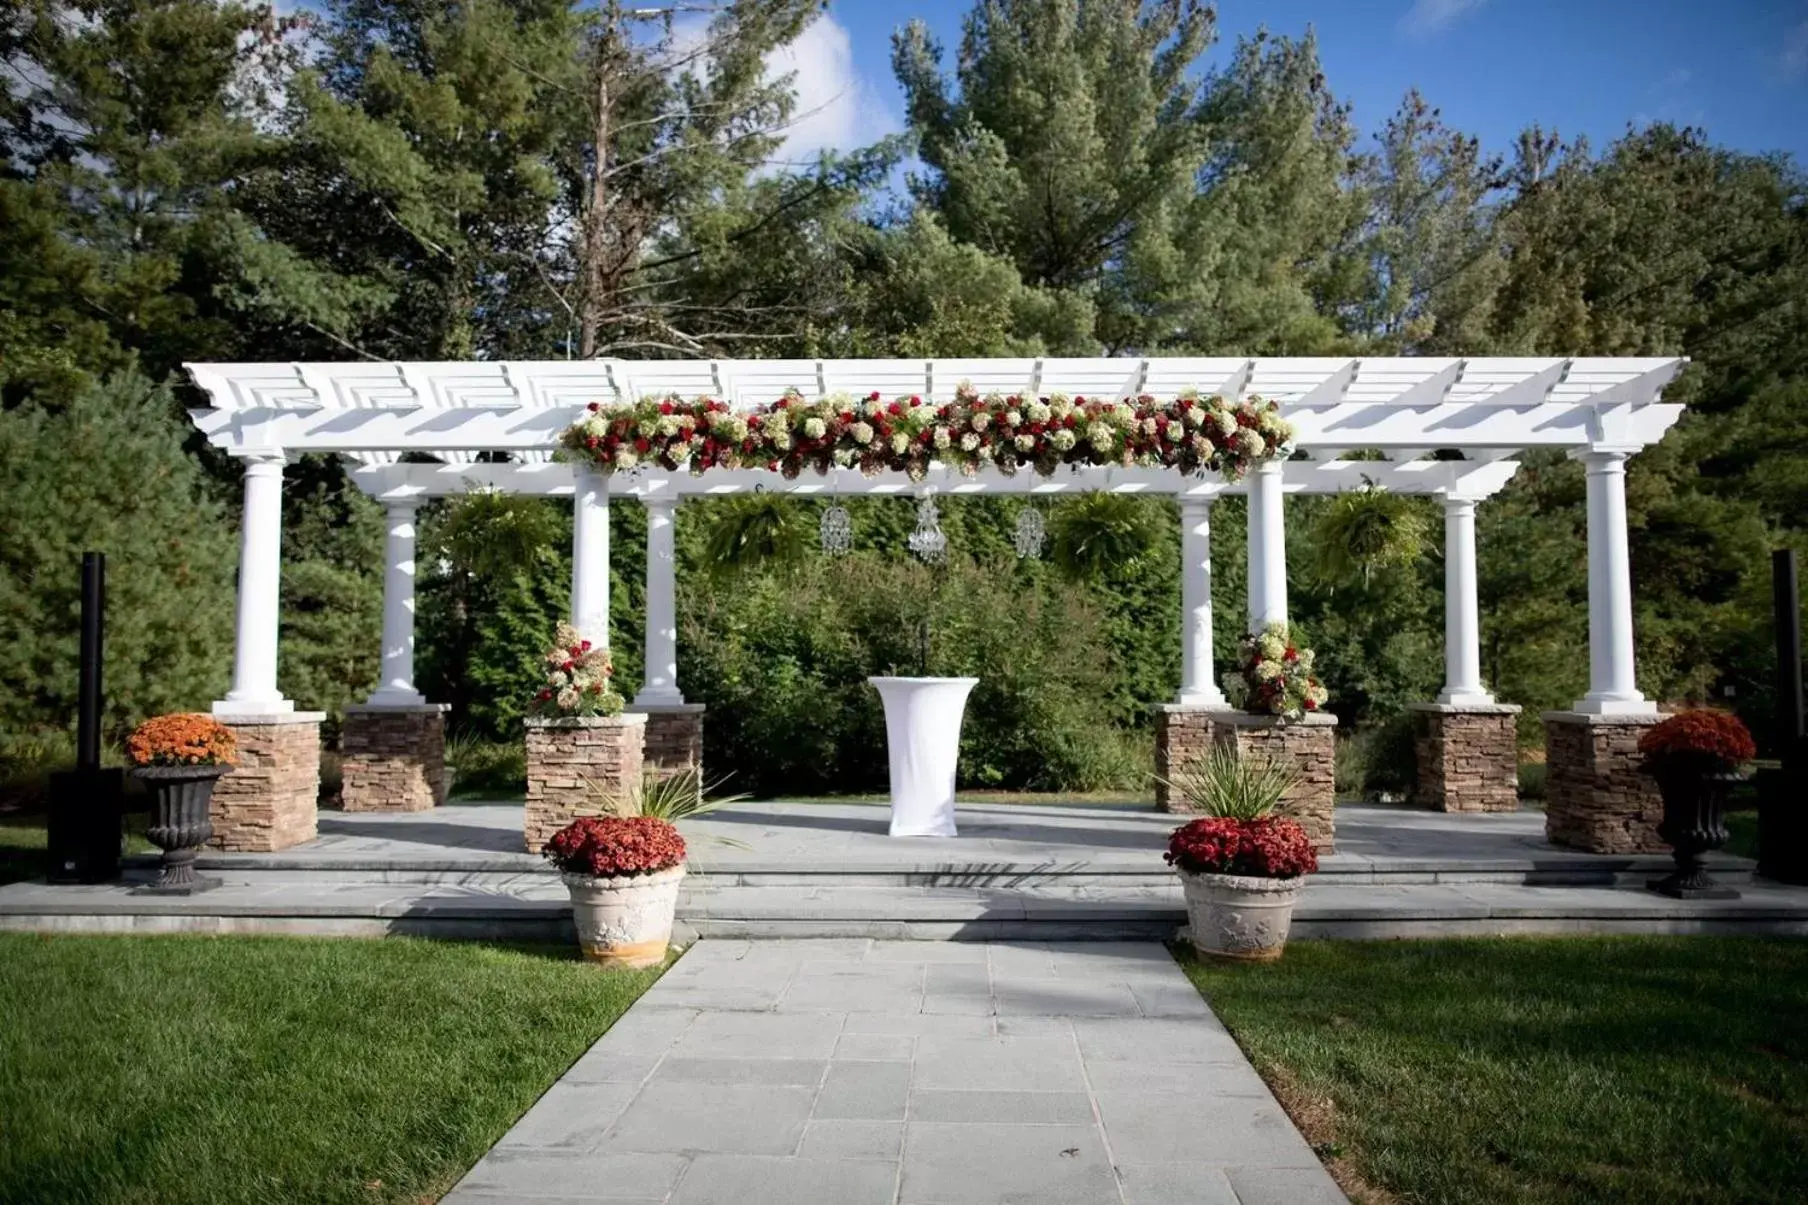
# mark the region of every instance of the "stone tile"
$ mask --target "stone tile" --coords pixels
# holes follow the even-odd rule
[[[1057,1038],[1075,1048],[1072,1021],[1064,1017],[1036,1017],[1010,1016],[997,1018],[995,1025],[997,1035],[1003,1037],[1024,1037]]]
[[[660,991],[658,984],[639,1001],[592,1046],[590,1054],[604,1053],[638,1054],[661,1053],[672,1045],[690,1026],[698,1014],[694,1009],[648,1009],[640,1007]]]
[[[688,1162],[678,1154],[605,1153],[522,1150],[495,1150],[478,1163],[446,1200],[458,1201],[466,1194],[488,1193],[518,1200],[531,1197],[576,1197],[588,1200],[618,1201],[659,1200],[669,1194]]]
[[[555,1084],[520,1118],[499,1143],[499,1147],[549,1147],[579,1149],[591,1148],[628,1105],[640,1088],[639,1082],[571,1084],[562,1081]]]
[[[900,1200],[905,1205],[1096,1205],[1118,1199],[1115,1178],[1096,1127],[913,1123],[907,1127]]]
[[[786,989],[778,1005],[779,1011],[794,1012],[804,1011],[840,1013],[871,1012],[912,1014],[920,1011],[922,995],[922,967],[908,965],[866,967],[863,963],[859,973],[797,976]]]
[[[560,1082],[573,1084],[615,1082],[639,1083],[649,1076],[664,1055],[655,1053],[637,1054],[593,1047],[565,1073]]]
[[[1159,1094],[1136,1090],[1113,1090],[1094,1092],[1114,1156],[1124,1163],[1208,1162],[1220,1165],[1235,1163],[1274,1167],[1319,1167],[1315,1155],[1277,1104],[1250,1097],[1219,1097],[1209,1093]]]
[[[1087,1080],[1094,1092],[1134,1091],[1183,1095],[1238,1096],[1271,1100],[1271,1092],[1249,1064],[1153,1063],[1145,1061],[1087,1060],[1085,1068]]]
[[[671,1199],[672,1205],[891,1205],[897,1178],[896,1162],[803,1158],[774,1158],[726,1155],[703,1155],[694,1161]]]
[[[600,1148],[607,1151],[789,1154],[795,1150],[816,1091],[811,1088],[763,1085],[732,1085],[685,1083],[649,1083],[603,1138]]]
[[[808,1158],[871,1159],[897,1161],[901,1156],[904,1123],[888,1121],[832,1120],[812,1120],[807,1124],[799,1152],[800,1156]]]
[[[816,1087],[821,1083],[828,1066],[827,1060],[708,1057],[692,1057],[672,1055],[665,1058],[652,1079],[653,1084],[672,1082],[687,1083],[708,1083],[728,1085],[759,1084]]]
[[[906,1015],[851,1013],[847,1018],[843,1033],[851,1034],[881,1034],[917,1036],[930,1034],[946,1037],[986,1038],[993,1035],[993,1025],[990,1016],[938,1015]]]
[[[994,976],[993,990],[999,1016],[1116,1017],[1141,1017],[1141,1011],[1128,985],[1121,982],[1078,981],[1071,979],[1026,979],[1001,973]]]
[[[833,1057],[838,1060],[859,1060],[908,1061],[914,1056],[915,1040],[913,1036],[898,1034],[874,1034],[843,1032],[836,1046]]]
[[[917,1090],[910,1095],[909,1116],[913,1122],[1089,1125],[1095,1121],[1090,1100],[1084,1092],[989,1091],[977,1090]]]
[[[905,1102],[910,1088],[912,1069],[908,1062],[838,1061],[831,1064],[812,1113],[813,1120],[902,1120],[905,1115]]]
[[[699,1017],[673,1048],[672,1053],[683,1056],[706,1057],[829,1058],[841,1031],[841,1018],[826,1020],[822,1015],[800,1014],[707,1013]]]
[[[1128,986],[1142,1015],[1150,1017],[1210,1017],[1210,1011],[1199,991],[1176,970],[1170,970],[1174,980],[1131,981]]]
[[[895,962],[945,964],[960,964],[984,966],[988,963],[987,944],[976,942],[938,942],[888,941],[874,943],[867,960],[871,962]]]
[[[1006,1036],[986,1039],[950,1038],[928,1034],[919,1040],[913,1087],[923,1089],[980,1090],[1081,1091],[1084,1085],[1072,1042],[1059,1038]]]
[[[1226,1030],[1213,1018],[1192,1019],[1154,1019],[1132,1020],[1088,1018],[1075,1019],[1073,1023],[1081,1054],[1089,1063],[1095,1060],[1144,1062],[1153,1065],[1163,1062],[1244,1063],[1244,1056]]]
[[[1120,1164],[1118,1170],[1125,1205],[1242,1205],[1224,1171],[1215,1165],[1199,1163],[1146,1164]]]
[[[1228,1176],[1240,1205],[1347,1205],[1348,1200],[1331,1176],[1322,1168],[1297,1168],[1234,1167],[1228,1170]]]

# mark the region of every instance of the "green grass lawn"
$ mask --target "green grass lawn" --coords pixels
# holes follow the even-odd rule
[[[615,972],[585,964],[564,947],[514,948],[395,939],[381,941],[246,937],[91,937],[0,934],[0,1202],[417,1202],[442,1195],[659,974]]]
[[[1808,1201],[1808,941],[1705,937],[1452,940],[1390,943],[1306,942],[1290,944],[1283,962],[1266,966],[1205,966],[1185,952],[1180,962],[1355,1199],[1370,1202],[1790,1202]]]

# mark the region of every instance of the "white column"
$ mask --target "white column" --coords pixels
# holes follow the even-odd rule
[[[636,706],[665,706],[683,704],[683,697],[677,686],[676,643],[674,519],[675,498],[644,498],[647,515],[645,662],[643,686],[633,700]]]
[[[1264,462],[1249,474],[1247,491],[1248,507],[1248,587],[1250,632],[1258,632],[1269,623],[1287,624],[1287,585],[1283,503],[1283,462],[1277,459]]]
[[[573,575],[571,594],[571,622],[581,635],[600,648],[609,648],[610,581],[609,576],[609,507],[606,476],[579,466],[574,473]]]
[[[213,704],[215,714],[265,714],[292,712],[294,703],[282,697],[276,685],[280,614],[280,553],[284,456],[280,452],[247,457],[244,466],[244,497],[238,578],[237,617],[233,684],[225,699]]]
[[[1180,500],[1182,576],[1182,678],[1177,702],[1185,706],[1224,707],[1228,705],[1215,679],[1213,668],[1213,630],[1210,549],[1210,516],[1213,497],[1187,497]]]
[[[1475,536],[1475,499],[1448,495],[1443,500],[1445,519],[1445,646],[1446,680],[1437,702],[1455,705],[1491,705],[1495,701],[1481,679],[1479,615]]]
[[[1622,449],[1592,449],[1572,454],[1586,465],[1590,667],[1590,691],[1575,704],[1575,711],[1593,714],[1652,715],[1656,709],[1636,687],[1631,588],[1624,477],[1627,452]]]
[[[415,557],[417,500],[390,502],[387,507],[382,654],[379,684],[367,700],[368,706],[417,707],[425,704],[425,698],[415,688],[413,677],[414,668],[416,568]]]

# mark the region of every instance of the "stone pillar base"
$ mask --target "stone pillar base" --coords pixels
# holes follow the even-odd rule
[[[1415,748],[1417,768],[1414,803],[1432,810],[1448,812],[1509,812],[1518,809],[1516,718],[1521,709],[1515,705],[1453,704],[1414,704],[1408,709],[1415,713]]]
[[[1551,843],[1598,854],[1665,853],[1670,847],[1656,833],[1662,817],[1662,801],[1655,781],[1638,770],[1641,760],[1636,745],[1643,732],[1666,716],[1604,716],[1554,710],[1542,714],[1547,743],[1546,836]]]
[[[1190,812],[1188,804],[1168,787],[1166,780],[1193,758],[1208,753],[1212,743],[1212,718],[1227,714],[1228,708],[1195,706],[1179,704],[1162,704],[1155,707],[1155,794],[1158,809],[1165,812]]]
[[[661,780],[690,769],[703,771],[703,725],[705,704],[680,704],[676,705],[636,705],[631,707],[632,712],[646,715],[645,766]]]
[[[316,838],[320,759],[320,724],[326,715],[320,711],[255,714],[218,714],[214,717],[233,731],[238,753],[237,767],[216,782],[209,816],[214,829],[210,847],[235,852],[275,852]]]
[[[347,706],[342,733],[342,805],[345,811],[425,811],[444,803],[448,786],[445,759],[445,704],[381,706],[367,704]]]
[[[1311,713],[1298,720],[1231,711],[1215,713],[1212,718],[1213,745],[1232,750],[1240,757],[1264,758],[1292,769],[1299,777],[1295,785],[1283,798],[1276,812],[1300,823],[1319,854],[1334,852],[1335,809],[1334,758],[1336,716],[1324,713]]]
[[[608,813],[611,800],[635,797],[642,778],[647,719],[643,713],[625,713],[617,716],[526,720],[527,789],[524,822],[525,848],[532,853],[540,852],[547,839],[578,816]]]

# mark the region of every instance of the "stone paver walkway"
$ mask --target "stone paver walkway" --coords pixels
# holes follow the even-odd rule
[[[759,1205],[1313,1205],[1346,1200],[1228,1035],[1160,944],[995,944],[820,940],[816,941],[703,941],[692,950],[526,1114],[445,1200],[451,1205],[520,1201]]]

